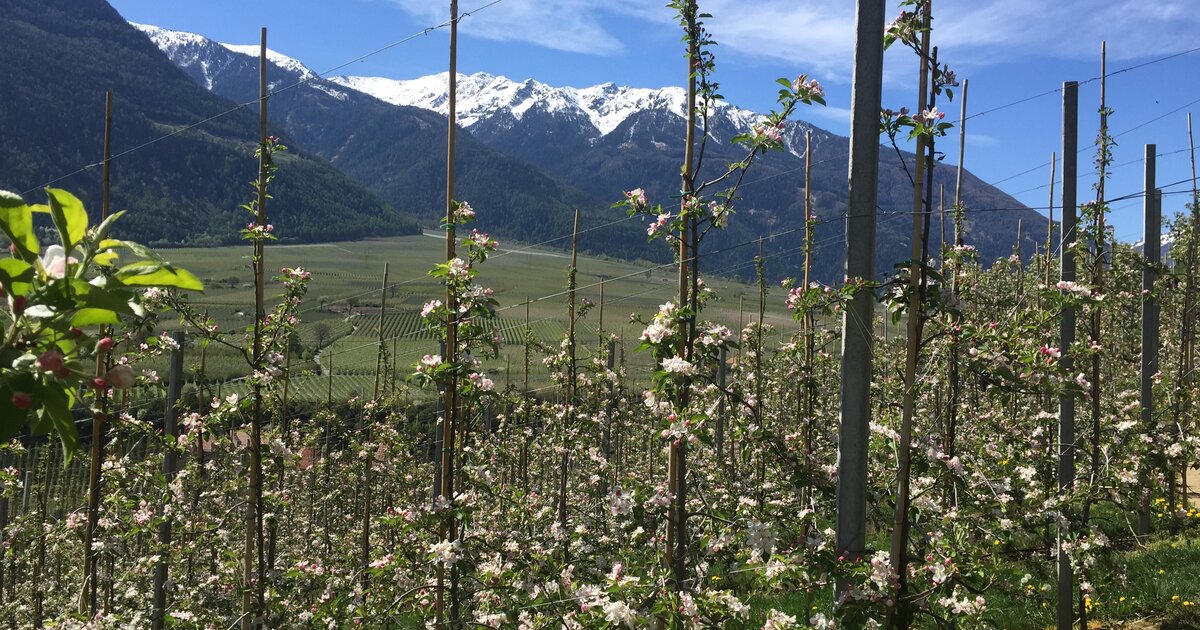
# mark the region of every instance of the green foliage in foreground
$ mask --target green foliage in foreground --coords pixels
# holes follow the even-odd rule
[[[202,292],[204,286],[191,272],[175,267],[141,245],[109,237],[112,225],[123,213],[114,214],[90,229],[87,212],[79,199],[62,189],[46,188],[48,203],[29,206],[16,194],[0,191],[0,230],[11,244],[11,257],[0,258],[0,297],[4,297],[5,332],[0,342],[0,440],[11,439],[27,425],[34,435],[56,434],[67,454],[73,453],[77,440],[73,407],[106,396],[109,389],[127,389],[134,384],[134,375],[129,365],[105,363],[113,342],[105,327],[146,317],[140,289],[153,287]],[[50,216],[58,242],[43,248],[34,226],[35,213]],[[118,265],[121,252],[129,252],[143,260]],[[94,370],[85,362],[94,361]]]

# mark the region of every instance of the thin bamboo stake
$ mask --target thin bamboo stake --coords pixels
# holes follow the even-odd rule
[[[92,425],[92,441],[90,447],[87,522],[84,541],[84,567],[83,582],[84,596],[81,600],[80,611],[92,618],[97,612],[97,562],[98,552],[93,548],[98,524],[102,476],[101,472],[104,455],[104,423],[107,418],[109,391],[106,387],[97,393],[99,413],[93,414]],[[110,210],[111,152],[113,94],[108,90],[105,100],[105,113],[103,151],[102,192],[102,220],[107,219]],[[102,378],[106,372],[109,353],[105,350],[97,349],[95,365],[95,377]],[[106,338],[111,330],[107,327],[101,327],[100,338]]]
[[[814,425],[815,421],[814,414],[817,384],[814,373],[815,343],[815,322],[813,309],[807,306],[802,318],[802,329],[804,348],[804,362],[802,386],[797,392],[798,399],[802,397],[802,420],[804,424],[804,438],[805,460],[810,469],[803,491],[802,502],[806,504],[811,501],[814,457],[813,449]],[[806,132],[805,167],[805,225],[804,248],[804,269],[802,291],[807,292],[811,285],[812,259],[814,232],[816,217],[813,211],[811,191],[812,134],[811,129]]]
[[[958,410],[961,393],[960,362],[960,340],[957,330],[952,330],[951,335],[946,430],[943,449],[949,458],[956,455]],[[959,158],[957,167],[953,213],[954,225],[954,245],[957,249],[963,245],[962,225],[965,208],[961,193],[962,184],[965,167],[965,142],[969,80],[964,79],[960,96],[959,143]],[[951,276],[951,294],[956,298],[960,295],[960,264],[956,256],[952,265]],[[951,504],[957,504],[957,487],[953,479],[949,479],[947,502]]]
[[[259,625],[265,591],[265,562],[262,511],[263,501],[261,447],[261,428],[264,414],[262,384],[256,380],[253,386],[253,410],[249,440],[247,445],[249,473],[244,523],[245,535],[243,562],[243,577],[242,628],[248,630]],[[259,65],[259,174],[257,184],[257,208],[256,225],[263,226],[267,224],[266,206],[267,194],[267,181],[270,164],[267,129],[267,30],[264,26],[261,30]],[[253,265],[255,282],[255,314],[252,357],[255,370],[261,370],[264,359],[263,328],[265,320],[265,278],[264,241],[258,238],[254,243]]]
[[[162,469],[165,481],[169,485],[176,475],[177,461],[174,442],[178,436],[176,406],[179,400],[183,383],[183,349],[186,340],[182,331],[176,331],[171,335],[176,347],[171,351],[171,357],[166,404],[164,412],[164,437],[166,441]],[[151,622],[153,630],[161,630],[164,626],[166,610],[166,588],[172,541],[172,519],[166,518],[158,527],[158,539],[160,559],[155,566],[153,581],[153,600]],[[162,505],[159,512],[165,512],[166,505]]]
[[[1093,220],[1095,252],[1091,282],[1093,292],[1104,293],[1104,273],[1106,262],[1105,186],[1107,175],[1109,143],[1108,134],[1106,94],[1106,42],[1102,42],[1101,51],[1099,156],[1097,162],[1099,167],[1095,213]],[[1091,444],[1089,481],[1094,485],[1098,480],[1101,467],[1102,390],[1101,357],[1099,352],[1092,354],[1090,376]],[[1092,306],[1090,340],[1093,346],[1100,344],[1102,336],[1102,308],[1098,304]],[[1086,630],[1088,623],[1087,610],[1083,603],[1084,594],[1080,591],[1078,609],[1080,629]],[[1082,514],[1082,524],[1085,530],[1088,526],[1093,502],[1090,495],[1084,498]],[[1173,480],[1168,480],[1169,489],[1174,488]]]
[[[897,491],[891,549],[892,572],[897,582],[897,606],[889,609],[890,626],[902,630],[909,628],[911,616],[907,608],[898,604],[904,598],[908,580],[907,559],[908,547],[911,457],[911,446],[917,394],[917,371],[919,364],[924,320],[922,310],[925,288],[924,252],[925,248],[925,223],[927,203],[925,196],[927,170],[932,168],[932,158],[927,153],[932,147],[933,139],[918,135],[914,168],[913,216],[911,240],[911,257],[913,261],[909,273],[906,352],[902,416],[897,446],[898,460]],[[930,93],[930,67],[937,68],[937,51],[933,48],[931,64],[930,51],[931,0],[924,4],[924,23],[926,27],[922,34],[918,107],[917,112],[923,112],[936,104]]]

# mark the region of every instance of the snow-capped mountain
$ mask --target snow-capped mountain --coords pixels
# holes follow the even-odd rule
[[[465,128],[486,127],[488,123],[498,121],[521,121],[531,112],[579,121],[585,135],[595,138],[606,136],[618,130],[622,123],[639,112],[654,111],[670,113],[682,119],[686,117],[686,91],[681,87],[637,88],[608,83],[583,88],[556,87],[531,79],[520,81],[485,73],[458,74],[457,91],[457,122]],[[380,77],[340,76],[331,78],[332,82],[369,94],[389,103],[423,108],[445,115],[449,114],[448,97],[448,72],[407,80],[398,80]],[[717,127],[727,130],[748,131],[765,117],[761,114],[722,101],[715,103],[712,139],[720,143],[729,139],[716,133]],[[785,140],[801,139],[805,132],[813,128],[805,122],[790,125]],[[787,142],[789,151],[797,155],[803,150],[802,142]]]
[[[681,87],[637,88],[607,83],[584,88],[556,87],[531,79],[518,82],[503,76],[480,73],[458,76],[457,123],[486,138],[492,129],[508,130],[522,122],[527,114],[547,115],[578,127],[575,132],[591,139],[607,136],[636,114],[649,111],[669,113],[682,119],[686,116],[686,93]],[[300,89],[315,89],[340,99],[348,98],[341,85],[394,105],[415,107],[448,115],[448,72],[400,81],[382,77],[338,76],[324,79],[296,59],[268,48],[268,60],[287,74],[290,82],[304,82]],[[207,89],[214,90],[223,78],[243,76],[248,64],[257,64],[259,46],[219,43],[197,34],[133,23],[181,68]],[[750,129],[765,116],[722,101],[717,103],[710,124],[711,139],[718,143]],[[804,150],[804,133],[816,129],[805,123],[795,123],[785,130],[784,141],[789,152],[799,157]],[[817,130],[814,145],[819,147],[824,136]],[[280,81],[274,81],[270,88],[280,88]]]
[[[217,83],[225,79],[243,80],[247,69],[257,69],[259,45],[242,45],[219,43],[198,34],[166,29],[151,25],[131,23],[131,25],[143,33],[179,67],[207,90],[216,91]],[[321,80],[318,75],[298,60],[268,48],[267,57],[272,65],[287,76],[283,79],[278,78],[269,84],[269,89],[278,89],[283,82],[293,83],[304,82],[301,88],[318,90],[338,99],[346,99],[347,95],[334,84]]]
[[[1175,237],[1175,233],[1171,231],[1165,231],[1160,236],[1160,259],[1162,263],[1172,267],[1176,261],[1170,256],[1170,249],[1174,243]],[[1145,239],[1143,238],[1134,242],[1131,246],[1134,251],[1138,252],[1145,253]]]
[[[479,72],[457,77],[457,121],[467,132],[458,137],[458,195],[490,210],[480,213],[483,226],[500,236],[535,242],[569,233],[570,210],[579,207],[586,222],[611,222],[622,215],[609,206],[627,190],[643,188],[651,199],[670,207],[678,190],[686,127],[684,90],[678,87],[638,88],[606,83],[589,87],[557,87],[532,79],[518,81]],[[370,77],[321,77],[292,57],[270,51],[268,77],[274,87],[296,87],[275,93],[268,111],[271,119],[306,149],[324,157],[397,207],[424,219],[435,220],[443,206],[445,119],[448,109],[448,73],[405,80]],[[814,157],[810,186],[816,215],[823,220],[815,238],[830,244],[839,243],[846,203],[848,139],[793,119],[784,130],[785,151],[761,156],[737,193],[737,217],[726,230],[711,234],[711,247],[722,252],[709,260],[714,267],[745,262],[738,244],[754,241],[761,235],[794,233],[803,223],[806,133],[812,132]],[[139,25],[145,34],[199,85],[236,102],[254,101],[258,87],[258,46],[227,46],[196,35]],[[765,116],[719,101],[707,121],[708,138],[698,176],[703,181],[720,177],[727,165],[745,159],[745,149],[730,144],[731,137],[751,130]],[[968,215],[966,236],[988,261],[1011,253],[1020,220],[1027,226],[1043,225],[1046,218],[1029,210]],[[880,157],[879,208],[895,218],[911,208],[912,190],[902,159],[911,163],[913,155],[884,152]],[[661,248],[646,248],[644,228],[633,222],[623,222],[580,246],[617,257],[661,258],[670,254]],[[902,221],[879,221],[879,270],[908,258],[908,233]],[[1015,199],[966,173],[963,196],[969,207],[1020,207]],[[841,276],[841,248],[821,248],[813,265],[816,276],[830,281]],[[789,239],[768,240],[767,251],[778,250],[776,276],[803,263]],[[937,168],[934,183],[953,186],[953,169]],[[1026,230],[1024,251],[1033,251],[1033,230]]]

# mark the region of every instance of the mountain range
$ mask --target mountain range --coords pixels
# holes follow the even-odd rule
[[[686,94],[682,88],[632,88],[611,83],[581,88],[551,86],[535,80],[514,81],[501,76],[479,73],[457,76],[457,124],[466,131],[459,145],[460,196],[475,201],[486,226],[501,235],[533,242],[566,234],[572,209],[580,207],[586,226],[619,220],[608,208],[626,190],[643,187],[651,198],[670,207],[683,157]],[[298,60],[271,51],[273,84],[293,86],[273,108],[276,122],[305,145],[404,210],[427,222],[439,217],[441,197],[420,182],[442,182],[443,129],[437,125],[417,129],[406,121],[448,113],[448,73],[407,80],[352,76],[320,77]],[[819,224],[814,268],[818,278],[833,280],[841,274],[848,139],[797,120],[784,129],[784,151],[759,160],[739,192],[738,213],[726,231],[710,235],[708,268],[747,276],[758,235],[778,235],[765,242],[772,277],[790,275],[802,264],[797,233],[803,224],[805,134],[813,134],[812,196]],[[198,35],[141,25],[137,26],[198,84],[235,101],[253,96],[257,49],[216,42]],[[1011,254],[1020,220],[1027,235],[1022,250],[1031,253],[1047,219],[967,172],[962,189],[967,206],[989,209],[967,217],[966,237],[987,260]],[[911,207],[911,154],[884,150],[881,158],[879,268],[884,271],[909,257],[910,222],[903,219]],[[709,115],[702,179],[720,174],[728,163],[744,159],[744,150],[729,143],[729,139],[748,130],[764,116],[720,100]],[[641,224],[628,222],[583,236],[583,249],[628,258],[668,259],[669,253],[661,244],[646,246]],[[406,168],[379,170],[385,146],[426,147],[426,153],[406,149]],[[953,188],[953,168],[935,168],[935,184]],[[519,194],[530,186],[540,191],[532,199]],[[936,215],[931,223],[935,242],[941,228]]]
[[[132,237],[162,244],[231,242],[244,222],[236,213],[251,191],[241,183],[253,179],[259,47],[222,44],[198,35],[127,23],[102,0],[2,0],[12,7],[0,16],[13,44],[0,51],[0,67],[12,68],[13,96],[0,112],[0,121],[10,133],[0,155],[3,188],[32,188],[45,179],[97,161],[104,89],[116,92],[114,198],[117,207],[130,207]],[[470,200],[479,212],[481,228],[507,239],[564,247],[576,207],[583,215],[582,250],[592,253],[665,262],[672,254],[660,243],[646,244],[645,224],[611,207],[624,191],[639,187],[667,208],[676,202],[685,127],[682,88],[644,89],[608,84],[582,88],[560,87],[484,74],[459,75],[456,198]],[[292,148],[282,161],[272,204],[281,236],[293,240],[354,239],[362,236],[413,233],[417,224],[436,226],[444,208],[447,74],[404,80],[351,76],[323,78],[296,59],[270,52],[268,110],[273,131]],[[819,279],[835,281],[841,274],[848,140],[803,122],[791,120],[784,133],[785,150],[757,161],[742,187],[730,227],[707,238],[704,272],[748,276],[762,235],[770,277],[794,275],[801,264],[805,135],[813,134],[812,196],[818,218],[814,270]],[[963,182],[966,205],[990,211],[968,214],[965,236],[987,260],[1011,254],[1020,219],[1027,235],[1044,233],[1046,219],[968,173]],[[878,266],[882,273],[907,257],[912,189],[902,159],[911,167],[912,155],[882,151]],[[710,178],[745,155],[728,140],[762,119],[761,115],[721,101],[709,115],[701,178]],[[86,198],[98,189],[98,168],[89,168],[64,181]],[[935,168],[935,184],[952,189],[953,168]],[[1022,250],[1032,252],[1036,236],[1027,236]],[[938,216],[931,222],[936,252]]]

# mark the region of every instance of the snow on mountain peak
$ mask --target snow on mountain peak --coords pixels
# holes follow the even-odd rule
[[[609,82],[584,88],[556,87],[531,79],[517,82],[506,77],[482,73],[459,74],[457,88],[457,122],[467,128],[497,116],[521,119],[532,110],[587,122],[593,128],[596,137],[608,135],[633,115],[645,111],[663,111],[682,118],[686,116],[686,92],[682,87],[636,88]],[[334,84],[362,92],[394,105],[412,106],[448,115],[448,72],[406,80],[398,80],[381,77],[339,76],[320,81],[320,77],[298,60],[269,49],[268,58],[274,65],[298,75],[302,82],[344,101],[348,95],[334,88]],[[195,69],[200,73],[207,88],[212,91],[215,79],[237,59],[229,53],[258,58],[258,45],[238,45],[215,42],[197,34],[170,30],[150,25],[130,23],[144,33],[180,67]],[[737,129],[747,131],[765,117],[719,100],[713,111]],[[808,126],[802,123],[785,131],[785,144],[789,152],[798,155],[801,143],[795,142]]]
[[[317,77],[316,73],[307,68],[303,63],[291,57],[282,54],[268,48],[267,53],[268,61],[286,70],[300,74],[302,79],[309,80]],[[235,53],[258,58],[260,53],[260,45],[239,45],[224,43],[219,44],[225,48]]]
[[[169,30],[157,26],[130,22],[131,26],[147,35],[151,40],[163,50],[174,49],[189,45],[202,45],[210,41],[202,35],[186,32]]]
[[[600,135],[608,135],[633,114],[646,110],[664,110],[681,117],[685,116],[686,92],[677,86],[654,89],[619,86],[611,82],[585,88],[555,87],[530,79],[519,82],[501,76],[478,73],[468,75],[458,74],[457,103],[458,123],[468,127],[504,111],[519,119],[534,107],[551,113],[574,114],[586,118]],[[367,93],[386,102],[432,110],[444,115],[448,113],[448,72],[408,80],[398,80],[379,77],[340,76],[331,78],[333,82]],[[719,102],[717,108],[739,126],[746,128],[762,119],[761,115]]]
[[[248,56],[257,59],[260,49],[259,45],[236,45],[216,42],[198,34],[161,28],[157,26],[130,22],[131,25],[143,33],[178,66],[187,67],[199,67],[205,79],[207,89],[212,90],[215,77],[228,65],[229,59],[214,53],[222,48],[231,53]],[[316,74],[299,61],[268,48],[267,55],[269,61],[284,70],[298,74],[302,80],[311,80],[317,78]]]

